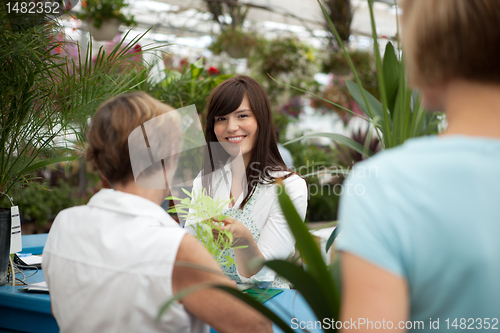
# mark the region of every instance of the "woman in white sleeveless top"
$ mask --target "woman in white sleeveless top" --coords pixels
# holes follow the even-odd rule
[[[163,140],[161,156],[171,156],[180,150],[180,116],[172,108],[141,92],[135,92],[114,98],[100,106],[92,121],[88,136],[89,145],[86,151],[86,157],[99,171],[101,176],[111,185],[112,189],[104,189],[94,195],[87,205],[75,207],[62,211],[57,217],[50,232],[44,251],[43,271],[50,290],[52,310],[62,332],[209,332],[208,324],[220,332],[271,332],[271,325],[253,310],[221,291],[206,289],[192,294],[172,306],[159,321],[155,320],[161,306],[177,292],[187,287],[204,282],[232,285],[231,281],[225,276],[210,255],[196,239],[186,233],[160,206],[169,191],[166,182],[163,190],[141,188],[134,179],[129,153],[129,134],[144,123],[168,112],[167,116],[171,130],[155,137],[148,136],[148,147],[155,144],[154,140]],[[148,177],[165,172],[169,174],[175,172],[177,160],[170,158],[152,165],[143,173]],[[173,265],[177,260],[207,267],[208,271]]]

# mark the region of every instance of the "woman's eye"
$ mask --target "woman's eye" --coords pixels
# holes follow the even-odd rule
[[[240,115],[239,118],[244,118],[249,116],[247,115],[243,114],[245,115]]]
[[[219,121],[223,121],[226,119],[223,117],[219,117],[215,118],[216,123],[217,122]]]

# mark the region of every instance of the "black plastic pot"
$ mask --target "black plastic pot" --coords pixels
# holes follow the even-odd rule
[[[8,276],[7,274],[8,270],[10,250],[11,236],[11,212],[10,208],[0,208],[0,286],[6,284]]]

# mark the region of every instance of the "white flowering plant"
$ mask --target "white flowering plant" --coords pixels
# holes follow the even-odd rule
[[[223,208],[233,199],[223,200],[219,198],[215,199],[206,194],[205,189],[193,194],[184,189],[181,190],[188,196],[182,199],[172,196],[168,197],[167,200],[179,201],[175,205],[175,207],[168,210],[169,213],[176,213],[181,217],[185,219],[186,223],[195,222],[189,225],[195,230],[196,237],[205,247],[214,258],[219,265],[228,267],[236,261],[227,253],[226,249],[240,249],[247,246],[233,246],[233,236],[231,232],[227,230],[223,230],[224,223],[217,221],[221,221],[228,217],[223,214]]]

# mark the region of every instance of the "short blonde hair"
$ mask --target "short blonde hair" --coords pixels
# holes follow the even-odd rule
[[[110,184],[123,183],[134,180],[130,158],[128,138],[130,134],[135,128],[156,117],[170,111],[174,110],[174,108],[157,100],[144,92],[131,92],[113,98],[103,103],[98,109],[96,113],[93,117],[87,137],[88,141],[88,146],[85,152],[85,158],[93,164],[102,174]],[[165,142],[164,148],[168,150],[170,146]],[[173,137],[179,133],[171,133]]]
[[[448,81],[452,79],[463,79],[475,81],[494,83],[500,83],[500,0],[403,0],[402,6],[403,12],[402,22],[403,32],[403,45],[411,83],[416,86],[429,85]]]

